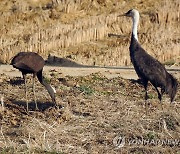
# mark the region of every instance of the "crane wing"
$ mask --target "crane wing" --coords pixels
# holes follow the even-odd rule
[[[139,47],[138,46],[138,50],[134,51],[137,53],[135,55],[134,53],[135,68],[136,66],[143,77],[145,77],[153,83],[155,83],[157,85],[164,85],[166,82],[166,76],[167,72],[165,68],[161,63],[146,52],[143,48]]]
[[[32,71],[32,69],[27,65],[23,63],[20,62],[18,63],[13,64],[14,67],[18,69]]]

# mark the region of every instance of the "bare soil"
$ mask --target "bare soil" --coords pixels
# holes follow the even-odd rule
[[[119,68],[77,67],[62,67],[46,66],[44,69],[44,75],[47,81],[51,83],[57,90],[57,103],[63,107],[55,108],[51,101],[47,92],[37,80],[36,83],[36,95],[38,102],[38,106],[39,110],[35,111],[35,106],[33,98],[32,85],[32,76],[28,75],[28,89],[29,113],[26,112],[26,104],[24,88],[24,83],[20,72],[8,65],[0,65],[1,81],[0,91],[1,93],[1,102],[5,105],[0,107],[0,149],[1,153],[88,153],[178,153],[180,149],[180,90],[178,93],[174,103],[170,104],[168,96],[164,96],[161,104],[158,99],[154,88],[150,84],[148,88],[149,99],[145,104],[144,97],[144,91],[142,86],[137,79],[137,76],[132,68]],[[179,68],[167,68],[180,82],[180,73]],[[125,145],[120,148],[120,137],[125,137]],[[164,141],[163,144],[152,142]],[[145,142],[137,142],[139,141],[147,141]]]
[[[0,48],[0,62],[6,64],[10,62],[12,57],[21,51],[30,51],[38,53],[46,59],[49,54],[62,58],[68,58],[81,64],[91,65],[126,66],[131,64],[128,51],[132,27],[132,21],[126,17],[119,18],[118,15],[123,14],[130,9],[135,8],[140,12],[140,20],[138,30],[138,34],[139,42],[146,51],[163,63],[171,65],[180,65],[180,23],[179,25],[180,17],[180,0],[173,0],[170,4],[168,0],[135,0],[131,1],[127,0],[49,0],[29,0],[25,1],[19,0],[2,0],[0,4]]]
[[[17,70],[8,65],[0,65],[0,153],[11,153],[16,154],[23,153],[45,153],[49,154],[60,153],[96,154],[131,153],[155,153],[176,154],[180,152],[180,93],[179,89],[174,103],[170,104],[168,96],[163,96],[163,101],[160,103],[154,88],[149,84],[148,91],[149,98],[147,102],[144,101],[144,90],[137,77],[132,67],[112,67],[114,66],[130,66],[129,50],[130,34],[132,26],[130,19],[117,17],[118,15],[127,12],[130,8],[135,8],[139,10],[141,16],[139,28],[139,41],[145,50],[164,64],[175,67],[168,67],[168,71],[171,73],[180,81],[180,68],[174,66],[180,66],[180,15],[180,0],[173,0],[171,3],[166,0],[92,0],[2,0],[0,4],[0,48],[0,63],[8,64],[14,55],[21,51],[31,51],[39,53],[45,59],[49,62],[56,63],[63,61],[66,65],[45,66],[44,71],[45,80],[55,87],[57,92],[56,97],[59,108],[55,108],[47,92],[40,83],[36,80],[36,95],[39,110],[35,110],[34,96],[32,90],[32,76],[28,75],[28,91],[29,113],[26,112],[26,104],[24,87],[24,83],[21,73]],[[107,65],[111,67],[103,67]],[[92,65],[99,65],[99,67]]]

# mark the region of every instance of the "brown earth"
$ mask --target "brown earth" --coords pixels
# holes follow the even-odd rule
[[[76,62],[84,65],[113,66],[121,66],[130,65],[129,52],[128,53],[129,41],[132,24],[131,20],[126,18],[118,18],[117,16],[128,11],[129,9],[134,8],[138,9],[141,14],[138,32],[139,41],[148,52],[162,62],[170,65],[174,64],[179,65],[180,61],[180,14],[180,0],[172,0],[171,3],[167,0],[135,0],[131,1],[127,0],[49,0],[29,0],[25,1],[19,0],[1,0],[0,7],[1,16],[0,17],[0,62],[5,63],[9,63],[11,58],[20,51],[30,51],[37,52],[46,59],[49,54],[64,58],[68,58]]]
[[[144,91],[142,85],[138,82],[136,74],[130,65],[129,51],[128,51],[131,28],[131,20],[124,18],[117,18],[117,15],[121,14],[132,8],[136,8],[140,11],[139,40],[143,47],[150,54],[168,66],[168,71],[174,75],[180,83],[180,73],[179,69],[180,59],[180,1],[178,0],[135,0],[131,1],[127,0],[29,0],[25,1],[19,0],[1,0],[0,7],[0,63],[9,63],[12,57],[20,51],[33,51],[37,52],[47,60],[47,65],[44,69],[44,74],[46,81],[51,83],[57,89],[57,103],[64,107],[55,109],[47,92],[37,80],[36,85],[36,94],[39,110],[35,111],[32,88],[32,77],[28,75],[28,100],[30,108],[30,112],[26,113],[26,104],[24,88],[24,82],[19,72],[8,65],[0,65],[0,153],[74,153],[158,153],[176,154],[180,152],[180,92],[179,88],[174,104],[171,104],[167,95],[164,96],[161,104],[157,98],[157,94],[150,84],[148,88],[149,100],[145,104],[144,97]],[[120,149],[120,137],[125,137],[125,145]],[[64,65],[59,66],[59,62]]]
[[[1,153],[88,153],[178,153],[180,148],[180,95],[179,89],[175,102],[170,104],[168,96],[164,96],[162,104],[158,101],[156,92],[151,85],[148,88],[149,100],[145,106],[143,87],[133,78],[137,79],[133,69],[107,68],[68,67],[46,66],[44,70],[44,74],[46,78],[57,90],[57,101],[58,105],[63,105],[63,108],[58,109],[54,107],[46,90],[37,81],[36,84],[37,97],[39,110],[35,112],[35,105],[33,100],[32,85],[32,78],[28,75],[28,95],[30,110],[29,114],[25,111],[26,105],[24,89],[24,84],[20,72],[8,65],[0,65],[1,82],[0,90],[1,92],[1,104],[3,95],[4,106],[0,107],[0,149]],[[172,67],[167,69],[180,81],[180,75],[179,68],[172,68],[176,70],[171,72]],[[123,148],[118,147],[117,140],[120,137],[125,137],[126,142]],[[152,141],[156,142],[157,140],[164,141],[164,144],[153,144]],[[142,139],[147,142],[142,143]]]

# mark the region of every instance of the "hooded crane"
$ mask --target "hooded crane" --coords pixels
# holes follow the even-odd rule
[[[131,17],[133,22],[131,40],[129,49],[130,51],[130,55],[131,61],[137,74],[141,80],[145,89],[145,100],[149,99],[148,98],[147,91],[148,81],[152,82],[151,83],[155,88],[158,94],[158,97],[161,102],[162,98],[162,97],[164,93],[168,94],[170,98],[170,99],[172,103],[174,99],[177,92],[177,88],[178,84],[176,79],[170,74],[167,71],[163,65],[157,60],[148,54],[141,46],[138,41],[137,30],[139,19],[139,13],[137,10],[133,9],[122,15],[119,16],[124,16]],[[158,87],[162,90],[159,93]]]
[[[38,79],[41,84],[46,88],[48,92],[51,97],[52,101],[56,104],[55,95],[56,92],[54,88],[43,80],[42,72],[45,62],[43,58],[39,55],[37,53],[31,52],[21,52],[14,56],[11,62],[11,66],[12,64],[14,68],[15,68],[22,72],[23,78],[25,82],[25,92],[26,96],[27,112],[28,110],[27,92],[27,87],[26,74],[33,74],[33,86],[34,100],[36,105],[36,109],[38,109],[35,94],[35,77],[37,76]]]

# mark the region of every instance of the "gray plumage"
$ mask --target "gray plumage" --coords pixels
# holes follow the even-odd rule
[[[53,102],[56,103],[55,96],[56,91],[55,90],[52,86],[45,82],[43,79],[42,73],[45,62],[43,58],[39,55],[37,53],[31,52],[20,52],[12,59],[11,64],[15,68],[22,72],[23,77],[25,81],[25,89],[26,95],[27,111],[28,111],[27,93],[26,76],[26,74],[33,74],[33,85],[34,99],[36,104],[36,108],[37,110],[37,106],[35,94],[35,83],[34,79],[36,75],[39,81],[47,90],[50,95]]]
[[[143,85],[145,89],[145,100],[147,100],[148,99],[147,92],[148,81],[152,82],[151,83],[155,88],[158,94],[158,97],[161,102],[162,99],[162,95],[165,93],[169,95],[171,101],[172,103],[174,99],[177,92],[177,88],[178,84],[177,80],[170,74],[169,74],[165,68],[161,63],[146,52],[141,46],[138,42],[137,33],[137,31],[138,21],[135,20],[139,20],[139,14],[137,10],[133,9],[131,10],[129,10],[125,15],[125,16],[132,17],[133,21],[133,31],[131,36],[131,40],[129,49],[130,51],[130,55],[131,61],[137,74],[142,81]],[[158,87],[161,89],[161,92],[159,92]]]

